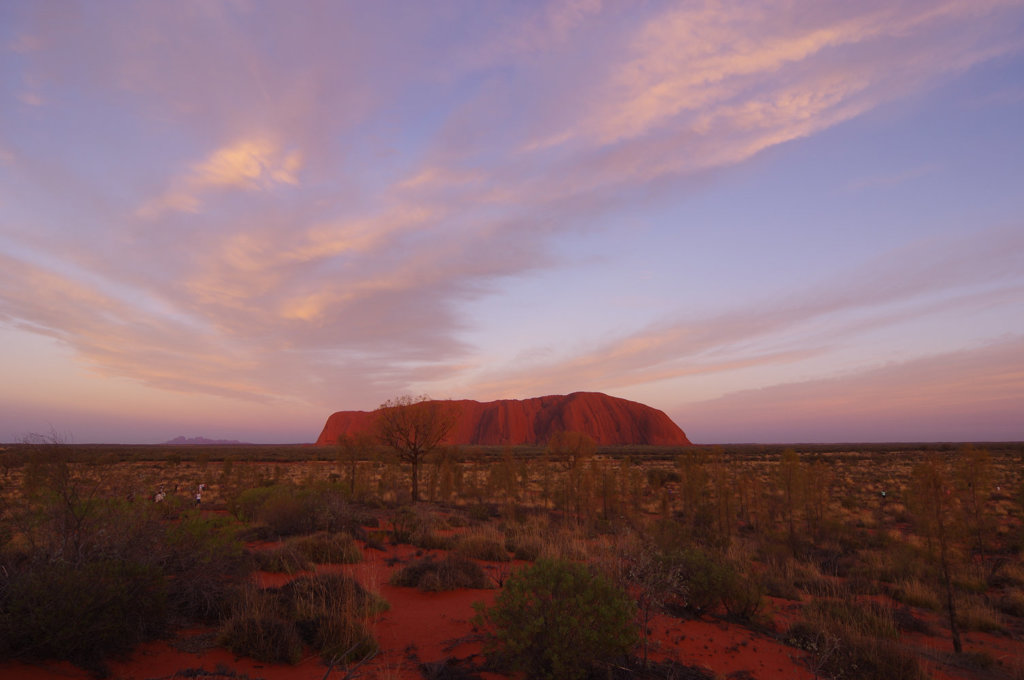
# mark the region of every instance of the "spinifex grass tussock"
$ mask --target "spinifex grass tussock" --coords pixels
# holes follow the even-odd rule
[[[347,534],[319,532],[312,535],[293,538],[289,540],[288,544],[294,547],[295,551],[300,555],[311,562],[319,564],[349,564],[361,562],[363,558],[362,551],[351,536]]]
[[[544,548],[544,542],[536,527],[524,524],[511,524],[505,528],[504,544],[507,551],[511,552],[515,560],[534,561],[540,557]]]
[[[957,622],[964,630],[994,633],[1002,632],[1006,630],[998,610],[989,603],[984,596],[974,595],[964,595],[959,597],[956,607]]]
[[[923,608],[933,611],[939,611],[942,606],[939,596],[935,589],[919,579],[899,580],[893,592],[894,598],[898,601],[911,606]]]
[[[834,679],[893,680],[925,680],[928,676],[913,653],[898,643],[899,631],[893,611],[887,608],[859,602],[851,598],[833,599],[814,599],[803,611],[803,618],[791,626],[785,634],[786,641],[809,652],[815,674]]]
[[[511,559],[505,547],[504,537],[498,530],[488,527],[474,527],[457,538],[454,549],[456,554],[462,557],[487,561],[507,561]]]
[[[392,585],[417,588],[422,591],[432,592],[465,588],[477,589],[490,587],[490,582],[482,567],[472,560],[459,555],[448,554],[439,561],[429,557],[414,561],[393,573],[390,579]]]
[[[237,655],[250,657],[262,662],[295,664],[302,658],[303,642],[298,630],[276,590],[264,590],[253,584],[249,584],[239,591],[230,615],[222,624],[218,636],[218,643]]]
[[[1000,595],[998,599],[998,607],[1000,611],[1007,615],[1019,618],[1024,618],[1024,589],[1014,587],[1005,589]]]
[[[274,548],[257,550],[252,553],[258,569],[267,572],[292,574],[312,569],[312,562],[297,550],[296,546],[289,542]]]
[[[367,591],[352,578],[336,573],[297,578],[280,589],[261,590],[251,585],[242,591],[229,618],[222,624],[219,642],[235,653],[266,661],[296,663],[301,658],[302,643],[310,645],[329,661],[349,661],[366,657],[376,652],[377,645],[367,624],[370,618],[387,607],[386,602]]]

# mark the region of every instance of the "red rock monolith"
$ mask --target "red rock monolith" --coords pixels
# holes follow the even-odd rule
[[[497,445],[544,444],[553,433],[560,431],[576,431],[586,433],[599,445],[691,445],[683,430],[663,412],[643,404],[599,393],[578,392],[567,395],[555,395],[519,400],[510,399],[485,402],[470,400],[456,400],[451,402],[458,411],[458,420],[446,443],[453,445]],[[339,436],[372,432],[376,412],[358,411],[339,411],[329,417],[317,441],[316,445],[331,445],[337,442]]]

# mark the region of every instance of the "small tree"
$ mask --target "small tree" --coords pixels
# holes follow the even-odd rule
[[[955,551],[953,541],[957,520],[961,510],[954,495],[948,467],[935,456],[924,460],[914,468],[909,504],[909,508],[919,528],[927,539],[929,550],[937,559],[946,596],[946,604],[954,650],[958,654],[962,652],[962,647],[957,620],[956,603],[952,574]]]
[[[377,411],[376,432],[380,442],[395,450],[400,460],[411,464],[411,496],[414,503],[419,501],[419,468],[427,456],[438,449],[456,425],[458,413],[452,402],[430,400],[426,395],[415,398],[406,396],[385,402]]]
[[[582,494],[583,470],[583,463],[593,457],[596,450],[596,444],[590,436],[584,433],[573,431],[558,431],[551,436],[546,447],[546,451],[553,459],[561,461],[566,472],[565,482],[566,486],[566,507],[574,510],[577,515],[581,514],[583,502]]]
[[[358,433],[354,434],[340,434],[337,441],[338,447],[337,460],[347,468],[347,477],[350,497],[354,497],[357,489],[358,467],[359,461],[369,459],[373,453],[374,443],[372,435],[368,433]]]
[[[796,517],[803,504],[804,476],[804,470],[798,454],[792,449],[787,449],[783,451],[777,472],[777,484],[782,493],[782,501],[788,527],[789,542],[792,553],[796,555],[799,549],[799,542],[796,529]]]

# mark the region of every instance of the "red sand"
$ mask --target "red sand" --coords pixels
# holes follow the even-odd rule
[[[481,643],[471,624],[474,601],[493,602],[497,589],[425,593],[409,588],[391,586],[386,581],[398,565],[387,563],[395,558],[406,561],[423,552],[404,545],[382,551],[366,549],[363,564],[321,567],[328,571],[343,570],[356,576],[365,586],[380,593],[390,604],[390,609],[379,617],[373,627],[382,651],[373,661],[358,670],[362,679],[410,680],[421,677],[417,664],[453,658],[464,659],[480,653]],[[651,660],[674,659],[686,665],[702,667],[723,677],[744,670],[749,678],[764,680],[774,678],[809,679],[813,676],[801,663],[802,652],[740,626],[705,620],[681,620],[659,614],[651,623],[650,653]],[[295,666],[259,663],[215,647],[198,652],[183,651],[166,640],[140,645],[128,659],[110,662],[111,677],[120,680],[174,680],[176,672],[199,668],[211,673],[218,669],[268,680],[323,680],[328,668],[313,654]],[[89,674],[68,664],[50,663],[38,666],[0,663],[0,679],[46,680],[63,677],[69,680],[89,680]],[[256,579],[265,586],[279,585],[291,577],[276,574],[258,573]],[[181,632],[173,644],[180,645],[212,631],[191,630]],[[334,669],[327,678],[342,678],[341,669]],[[486,674],[491,679],[505,676]]]

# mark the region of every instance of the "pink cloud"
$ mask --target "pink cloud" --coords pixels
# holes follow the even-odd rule
[[[107,182],[75,175],[56,160],[0,151],[22,178],[92,218],[93,224],[69,229],[62,220],[5,226],[18,249],[47,253],[47,264],[17,254],[4,257],[0,311],[10,323],[61,339],[104,374],[126,376],[163,388],[248,398],[361,399],[373,406],[411,383],[435,381],[472,364],[475,350],[462,339],[461,301],[480,299],[506,278],[553,265],[548,237],[574,230],[585,235],[589,216],[607,205],[624,205],[634,191],[746,160],[767,148],[823,130],[1023,44],[1001,21],[1003,4],[978,2],[817,4],[716,2],[704,6],[647,4],[634,12],[581,0],[510,8],[500,20],[415,4],[381,15],[330,2],[299,13],[283,6],[209,3],[54,7],[31,5],[22,43],[27,73],[71,100],[81,91],[101,115],[123,115],[153,140],[142,163],[119,143],[104,151],[117,176]],[[694,321],[671,309],[671,320],[533,367],[536,376],[524,380],[522,366],[500,366],[473,380],[490,392],[624,386],[801,361],[833,346],[835,331],[809,344],[786,340],[810,324],[867,309],[877,326],[884,306],[964,285],[991,284],[993,275],[1019,267],[1019,243],[1003,239],[973,260],[900,255],[817,295],[784,302],[768,312],[749,307]],[[76,129],[54,130],[69,157],[92,152]]]
[[[929,239],[883,255],[855,270],[838,273],[832,280],[816,282],[787,300],[753,300],[749,307],[734,309],[713,317],[668,321],[586,348],[577,348],[568,356],[544,356],[525,367],[519,358],[511,366],[493,367],[481,373],[476,388],[490,394],[542,394],[574,389],[630,388],[684,377],[728,372],[760,366],[784,366],[822,355],[838,355],[864,335],[877,330],[911,324],[935,315],[976,310],[987,305],[1011,304],[1024,293],[1018,272],[1024,271],[1024,233],[1014,228],[977,233],[966,239]]]
[[[1017,336],[984,346],[856,371],[845,376],[785,384],[733,393],[711,401],[691,403],[672,409],[672,415],[697,442],[896,441],[1017,441],[1024,439],[1024,422],[1019,418],[1024,409],[1024,337]]]

